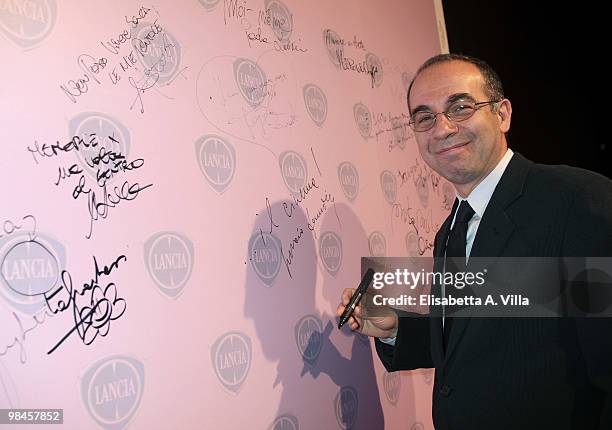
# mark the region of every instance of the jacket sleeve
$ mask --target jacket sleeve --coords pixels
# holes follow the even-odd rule
[[[386,370],[390,372],[400,370],[411,370],[421,368],[430,368],[434,367],[431,357],[430,338],[430,318],[422,315],[404,312],[399,315],[399,323],[397,336],[394,346],[386,344],[377,339],[375,340],[376,350]]]

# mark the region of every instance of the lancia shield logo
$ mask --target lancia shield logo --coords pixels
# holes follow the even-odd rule
[[[236,159],[234,147],[221,137],[216,135],[206,135],[199,138],[195,143],[197,160],[201,171],[209,185],[218,193],[221,194],[229,187],[235,173]]]
[[[265,0],[266,16],[266,22],[272,29],[277,39],[281,42],[286,41],[290,38],[293,28],[293,24],[292,15],[289,11],[286,5],[279,0]]]
[[[301,357],[305,363],[311,366],[315,365],[322,347],[322,322],[319,318],[312,315],[306,315],[299,320],[295,327],[295,338],[297,347]]]
[[[343,430],[350,430],[356,423],[358,412],[358,395],[356,390],[351,386],[343,386],[336,396],[334,401],[337,421],[340,426]]]
[[[341,266],[343,253],[342,250],[342,242],[339,236],[335,233],[331,231],[327,231],[320,236],[319,243],[319,252],[323,265],[329,274],[335,277]]]
[[[164,231],[156,234],[146,241],[144,248],[144,255],[147,268],[151,277],[161,292],[169,298],[176,299],[182,292],[190,277],[193,268],[194,256],[194,247],[192,242],[188,238],[177,232]]]
[[[37,46],[48,37],[54,26],[57,15],[57,8],[55,0],[31,0],[25,1],[5,0],[0,2],[0,31],[10,40],[22,49],[27,50]]]
[[[64,246],[56,240],[46,235],[37,232],[35,236],[25,233],[0,238],[0,295],[12,307],[26,314],[33,315],[47,306],[44,293],[52,290],[60,280],[61,272],[66,266],[66,254]]]
[[[384,372],[383,377],[383,383],[385,394],[387,399],[391,404],[395,406],[398,400],[401,387],[401,378],[399,372]]]
[[[317,126],[322,127],[327,117],[327,100],[323,91],[317,86],[313,84],[306,84],[303,89],[304,100],[308,114]]]
[[[372,78],[373,86],[378,87],[382,84],[383,76],[383,67],[381,62],[377,56],[373,53],[369,53],[365,55],[365,60],[369,73]]]
[[[272,424],[268,428],[268,430],[299,430],[299,424],[297,418],[292,415],[286,414],[280,416],[276,418]]]
[[[81,391],[83,403],[93,420],[101,427],[108,430],[117,430],[125,428],[134,416],[139,407],[143,392],[145,376],[144,365],[135,358],[123,355],[115,355],[96,362],[87,370],[81,379]]]
[[[386,170],[381,173],[380,178],[381,187],[385,200],[391,205],[395,204],[397,193],[397,183],[394,175],[390,171]]]
[[[370,235],[368,240],[369,244],[370,255],[373,257],[384,257],[386,254],[386,241],[384,236],[380,231],[373,231]]]
[[[237,59],[234,63],[234,75],[237,86],[242,96],[252,108],[257,108],[263,101],[267,93],[267,81],[264,73],[260,66],[254,62],[248,59]]]
[[[356,103],[353,108],[355,121],[358,128],[359,132],[364,139],[370,137],[372,126],[372,119],[371,114],[369,110],[365,105],[361,103]]]
[[[120,154],[125,157],[128,162],[133,161],[128,159],[131,144],[130,132],[119,120],[100,112],[83,112],[72,118],[69,122],[69,136],[82,140],[79,150],[74,152],[80,166],[93,180],[98,181],[98,173],[113,169],[115,162],[111,157],[103,155],[110,153]],[[110,184],[114,180],[114,176],[107,179],[103,176],[104,182]]]
[[[268,287],[272,286],[280,270],[282,260],[280,251],[281,247],[281,243],[279,239],[272,234],[265,232],[256,232],[250,239],[248,249],[250,262],[253,269],[261,281]]]
[[[132,32],[132,45],[137,53],[137,57],[144,69],[144,78],[157,84],[162,85],[170,83],[179,71],[181,59],[181,48],[177,40],[169,33],[164,29],[156,34],[156,23],[146,22],[142,21]]]
[[[214,369],[218,379],[225,388],[233,393],[237,393],[240,389],[245,381],[249,373],[252,356],[252,352],[251,339],[243,333],[233,331],[225,334],[216,341],[211,348],[211,356]]]
[[[307,179],[307,165],[305,159],[298,153],[294,151],[285,151],[279,155],[279,164],[282,177],[287,187],[292,195],[296,196],[300,196],[300,190],[306,185]]]
[[[359,175],[356,168],[352,163],[346,161],[341,163],[338,167],[338,177],[343,191],[346,197],[352,202],[356,199],[359,191]]]

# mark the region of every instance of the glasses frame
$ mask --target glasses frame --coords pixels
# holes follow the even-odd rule
[[[491,100],[489,101],[478,102],[474,103],[474,107],[471,114],[465,118],[459,119],[452,119],[449,115],[449,110],[447,110],[435,113],[432,112],[428,112],[434,115],[432,124],[428,128],[420,130],[415,129],[415,121],[412,117],[409,121],[409,125],[413,131],[418,132],[425,132],[430,130],[436,125],[437,117],[438,115],[442,114],[446,117],[449,122],[453,123],[465,121],[471,118],[478,110],[487,105],[494,104],[499,102],[502,100]],[[421,112],[425,112],[427,111],[419,111]]]

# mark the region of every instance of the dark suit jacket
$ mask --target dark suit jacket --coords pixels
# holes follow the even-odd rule
[[[455,318],[446,353],[442,343],[442,326],[440,318],[411,318],[401,317],[395,347],[376,340],[377,353],[388,371],[436,367],[433,394],[433,420],[437,430],[471,430],[534,429],[569,430],[612,429],[612,318]],[[515,153],[494,192],[480,223],[469,257],[553,257],[612,256],[612,180],[588,171],[566,166],[548,166],[536,164]],[[443,242],[448,233],[451,220],[450,215],[436,235],[434,257],[443,255]]]

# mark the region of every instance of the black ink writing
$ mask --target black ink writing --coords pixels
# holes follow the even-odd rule
[[[283,246],[281,245],[280,251],[288,273],[290,278],[292,278],[292,274],[290,268],[293,261],[294,255],[294,251],[297,244],[299,244],[300,239],[303,235],[304,231],[302,227],[297,227],[296,230],[297,233],[294,236],[289,245],[288,255],[286,257],[283,250]]]
[[[309,50],[301,48],[298,44],[299,43],[289,40],[285,40],[287,41],[274,41],[274,47],[276,51],[281,52],[306,52]],[[299,38],[298,42],[302,40],[300,39]]]
[[[109,333],[110,322],[117,319],[123,315],[126,309],[126,304],[124,299],[117,296],[117,289],[115,283],[111,282],[104,284],[102,277],[109,276],[113,270],[118,268],[120,263],[127,260],[126,255],[120,255],[108,266],[100,267],[94,255],[94,262],[95,272],[93,277],[79,289],[73,287],[72,277],[66,269],[61,272],[61,284],[51,292],[43,293],[48,309],[54,314],[59,314],[71,308],[75,326],[47,353],[52,354],[73,332],[77,331],[84,345],[90,345],[99,335],[105,336]],[[85,305],[80,305],[83,298],[85,299]]]
[[[246,0],[224,0],[224,4],[223,8],[224,12],[224,22],[227,26],[228,19],[233,19],[238,21],[245,17],[248,11],[249,12],[253,10],[249,8],[248,9]]]
[[[86,236],[87,239],[91,238],[93,230],[93,222],[101,219],[105,219],[109,213],[109,209],[114,208],[122,201],[129,201],[134,200],[138,196],[140,192],[152,186],[154,184],[149,184],[141,186],[138,182],[131,184],[127,180],[120,186],[114,186],[111,192],[108,191],[106,183],[102,188],[103,196],[101,202],[93,190],[89,189],[84,192],[81,186],[81,192],[88,194],[88,208],[90,216],[90,225],[88,234]],[[78,188],[81,183],[79,183]]]

